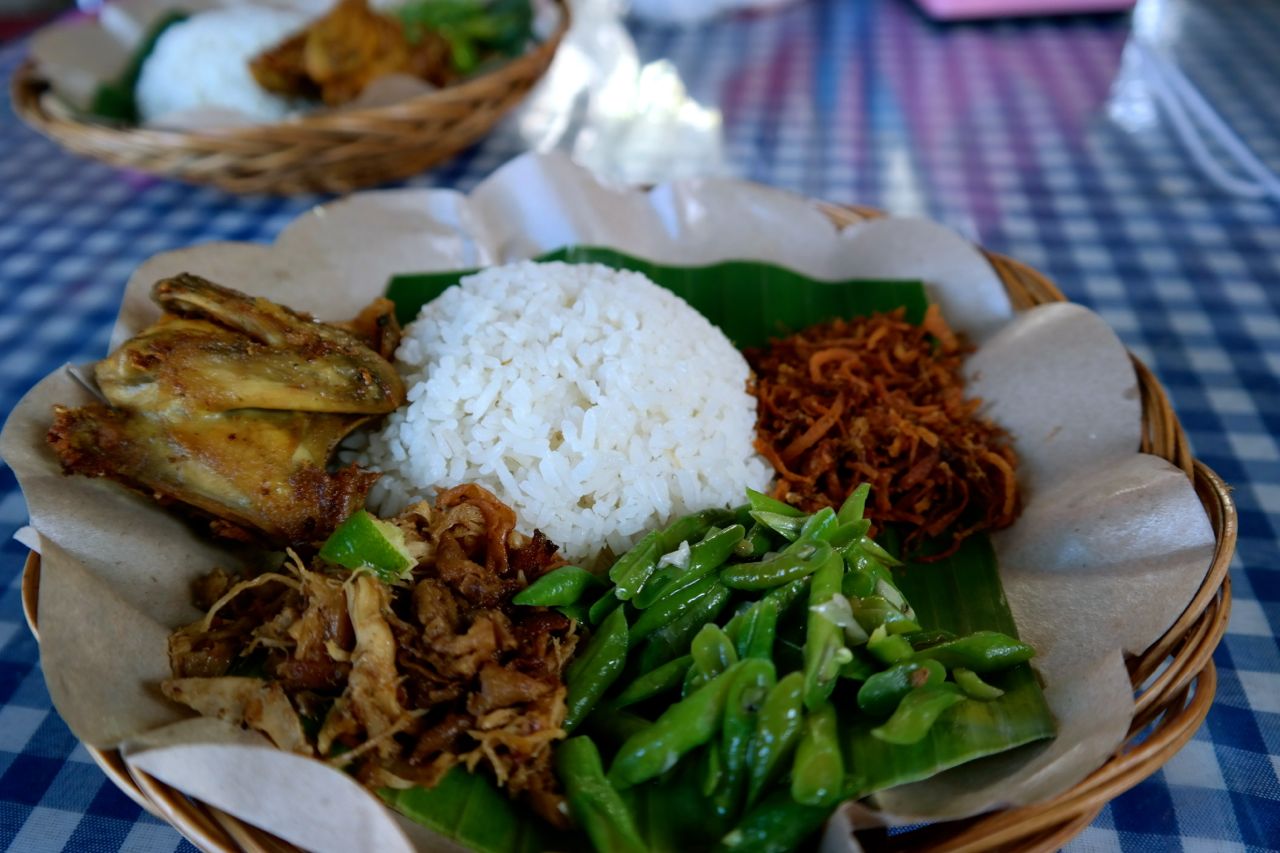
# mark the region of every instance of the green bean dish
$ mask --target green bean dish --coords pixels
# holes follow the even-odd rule
[[[912,571],[894,556],[894,542],[874,542],[862,513],[868,490],[864,484],[838,509],[806,515],[757,491],[739,509],[692,514],[644,537],[610,567],[607,587],[578,566],[556,569],[520,594],[517,604],[552,607],[587,618],[592,633],[568,672],[567,739],[557,747],[556,769],[574,820],[596,850],[790,850],[812,839],[837,805],[977,757],[1052,735],[1052,722],[1027,664],[1035,650],[1018,640],[1008,617],[959,633],[934,601],[917,610],[911,601]],[[965,735],[975,719],[985,720],[973,739]]]

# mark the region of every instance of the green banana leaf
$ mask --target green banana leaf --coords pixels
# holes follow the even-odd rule
[[[540,853],[551,850],[572,852],[591,848],[578,833],[557,832],[520,804],[513,801],[487,775],[470,773],[460,765],[449,770],[435,788],[383,789],[378,792],[386,803],[405,816],[428,827],[445,837],[480,853]]]
[[[190,16],[188,12],[180,10],[170,10],[157,19],[136,46],[120,76],[113,80],[103,82],[95,92],[88,112],[96,117],[124,124],[137,124],[140,119],[135,92],[143,65],[153,51],[160,38],[171,26],[183,22]]]
[[[927,778],[948,768],[1023,745],[1055,736],[1055,723],[1032,667],[1023,664],[1001,673],[983,678],[1006,692],[994,701],[964,701],[944,712],[924,740],[911,746],[889,745],[869,733],[879,722],[862,716],[843,731],[847,765],[855,775],[857,796]],[[1019,636],[1001,584],[995,554],[986,535],[969,538],[955,555],[936,563],[909,563],[894,570],[895,580],[917,614],[917,620],[925,630],[947,630],[961,636],[979,630],[995,630],[1015,637]]]
[[[701,267],[682,267],[656,264],[609,249],[594,247],[567,247],[543,256],[537,260],[592,263],[641,272],[657,283],[677,294],[721,329],[738,348],[764,345],[772,337],[782,336],[830,318],[863,316],[905,307],[908,321],[921,322],[928,302],[920,281],[851,280],[832,285],[773,265],[755,262],[733,261]],[[386,295],[395,302],[397,318],[403,325],[417,317],[421,307],[474,270],[398,275],[391,280]]]
[[[722,330],[740,348],[763,345],[768,340],[835,317],[853,317],[905,307],[908,321],[920,322],[928,305],[923,285],[916,281],[851,280],[832,285],[765,263],[734,261],[696,268],[656,264],[602,247],[567,247],[538,259],[589,262],[638,271],[682,297]],[[1005,690],[1005,695],[992,702],[965,701],[944,713],[925,740],[913,746],[889,745],[869,735],[879,721],[849,722],[841,733],[857,796],[925,778],[958,764],[1054,736],[1054,722],[1032,669],[1024,665],[986,679]],[[955,555],[934,564],[908,564],[894,573],[925,630],[943,629],[962,634],[985,628],[1017,636],[988,539],[973,536]],[[512,853],[527,850],[530,836],[515,833],[512,823],[518,813],[496,807],[503,797],[486,776],[467,776],[465,791],[456,780],[447,792],[398,792],[387,800],[403,813],[485,853]],[[678,776],[657,790],[628,792],[642,832],[654,850],[687,850],[718,837],[723,828],[708,820],[705,803],[688,780]],[[473,270],[395,276],[386,288],[402,324],[414,320],[423,306]],[[487,825],[463,832],[450,823],[452,816],[475,808],[463,793],[497,816]],[[572,837],[557,835],[559,850]]]

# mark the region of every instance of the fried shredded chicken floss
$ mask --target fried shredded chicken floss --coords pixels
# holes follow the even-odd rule
[[[318,560],[309,568],[291,551],[283,566],[238,577],[218,569],[199,580],[193,594],[205,617],[172,633],[168,647],[173,677],[161,685],[166,696],[204,714],[261,732],[280,748],[324,760],[347,770],[369,787],[433,786],[454,765],[487,769],[511,795],[523,797],[540,815],[557,826],[566,825],[566,811],[551,766],[552,743],[564,737],[565,698],[564,671],[577,643],[576,624],[552,610],[511,605],[511,596],[563,561],[540,531],[527,538],[515,530],[515,513],[483,488],[464,484],[440,494],[434,506],[419,502],[395,519],[417,564],[408,580],[390,586],[370,574],[331,567]]]
[[[908,532],[904,544],[909,552],[928,538],[936,541],[940,550],[919,560],[937,560],[954,552],[968,535],[1010,526],[1021,510],[1016,475],[1017,458],[1005,431],[980,415],[981,399],[965,397],[961,367],[968,348],[948,327],[935,304],[930,306],[920,326],[906,322],[903,309],[870,317],[823,323],[745,354],[755,374],[753,391],[758,400],[756,448],[779,473],[774,495],[808,512],[840,504],[859,482],[870,483],[872,500],[865,514],[877,524],[898,523]]]

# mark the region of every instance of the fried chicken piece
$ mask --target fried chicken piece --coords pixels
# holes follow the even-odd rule
[[[406,392],[394,367],[353,332],[322,323],[261,298],[253,298],[189,274],[157,282],[152,297],[169,312],[97,365],[94,376],[110,405],[92,404],[76,409],[57,407],[48,438],[66,473],[109,477],[167,502],[183,503],[217,519],[214,531],[233,538],[295,544],[320,540],[362,503],[377,475],[351,467],[331,473],[326,468],[336,445],[356,427],[401,405]],[[375,335],[378,350],[393,349],[399,333],[389,303],[382,299],[358,318],[355,327]]]
[[[448,81],[443,72],[450,68],[450,54],[447,42],[435,34],[415,46],[410,44],[399,22],[370,8],[366,0],[341,0],[326,14],[315,20],[307,28],[255,57],[250,63],[250,71],[263,89],[288,97],[319,97],[329,106],[341,105],[358,97],[367,85],[378,77],[391,73],[410,73],[437,84]]]

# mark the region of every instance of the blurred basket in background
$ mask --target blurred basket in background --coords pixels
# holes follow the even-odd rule
[[[119,167],[192,183],[213,185],[230,192],[288,194],[311,192],[343,193],[412,176],[444,161],[479,140],[509,111],[519,104],[547,70],[569,25],[570,14],[564,0],[555,0],[560,19],[553,33],[518,57],[463,82],[393,104],[371,108],[316,113],[292,120],[250,127],[188,131],[116,126],[85,120],[56,96],[31,59],[21,64],[10,83],[13,109],[28,125],[69,150]]]

